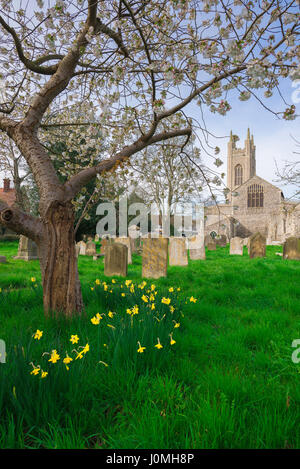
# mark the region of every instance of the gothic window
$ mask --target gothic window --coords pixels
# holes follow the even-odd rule
[[[243,170],[241,165],[239,164],[235,166],[235,186],[238,186],[242,184],[243,180]]]
[[[254,184],[248,187],[248,207],[263,207],[264,203],[264,195],[263,186],[262,186],[258,184]]]

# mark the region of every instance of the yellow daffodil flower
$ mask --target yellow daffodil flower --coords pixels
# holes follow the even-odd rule
[[[173,333],[169,334],[170,338],[170,345],[173,345],[177,342],[173,339],[172,334]]]
[[[178,323],[175,321],[174,320],[175,323],[174,328],[179,328],[180,327],[180,323]]]
[[[42,338],[43,332],[44,331],[40,331],[38,328],[34,335],[34,337],[33,335],[34,339],[40,340],[41,336]]]
[[[170,298],[167,298],[163,297],[161,301],[163,304],[168,304],[166,305],[170,304],[171,301]]]
[[[114,318],[113,317],[115,313],[110,311],[109,311],[108,315],[110,318]]]
[[[56,363],[60,358],[60,357],[56,350],[52,350],[52,352],[49,360],[47,361],[54,363]]]
[[[191,295],[190,302],[196,303],[197,301],[197,299],[192,296]]]
[[[36,282],[36,278],[35,277],[31,277],[31,282],[34,282],[32,283]]]
[[[48,374],[48,372],[42,370],[41,373],[41,379],[44,379]]]
[[[157,338],[158,342],[155,346],[158,350],[159,349],[163,348],[163,347],[160,342],[159,338]]]
[[[76,335],[71,335],[70,341],[73,345],[74,344],[78,343],[79,339],[80,338]]]
[[[170,287],[169,290],[169,292],[174,292],[174,288],[172,287]]]
[[[139,348],[137,350],[138,353],[143,353],[146,348],[147,347],[142,347],[140,343],[141,342],[138,342]]]
[[[148,297],[144,295],[140,298],[146,303],[148,302]]]
[[[101,283],[99,279],[96,279],[95,282],[97,285],[101,285],[99,284]]]

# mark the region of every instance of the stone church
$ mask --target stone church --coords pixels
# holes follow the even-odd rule
[[[300,236],[300,202],[286,200],[281,190],[256,174],[256,149],[253,136],[248,128],[244,148],[237,148],[238,138],[231,133],[228,145],[227,174],[227,183],[228,191],[226,203],[205,207],[205,235],[225,234],[229,238],[236,236],[245,238],[258,231],[267,237],[267,244],[281,244],[289,236]]]

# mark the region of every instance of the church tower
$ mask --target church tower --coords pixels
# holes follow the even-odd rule
[[[227,177],[227,186],[230,191],[227,197],[230,202],[232,199],[231,193],[239,186],[252,177],[256,175],[256,159],[255,154],[256,148],[254,144],[253,134],[250,138],[250,131],[248,127],[247,133],[247,137],[245,141],[245,148],[237,148],[236,143],[239,139],[237,136],[230,133],[230,139],[228,143]]]

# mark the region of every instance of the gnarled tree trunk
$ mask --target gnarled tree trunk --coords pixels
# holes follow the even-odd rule
[[[44,309],[46,316],[52,312],[56,314],[62,313],[69,318],[75,313],[81,313],[83,306],[81,290],[78,273],[77,262],[75,247],[74,222],[74,214],[71,202],[65,204],[57,202],[53,202],[43,217],[43,232],[39,240],[39,251],[43,288]]]

